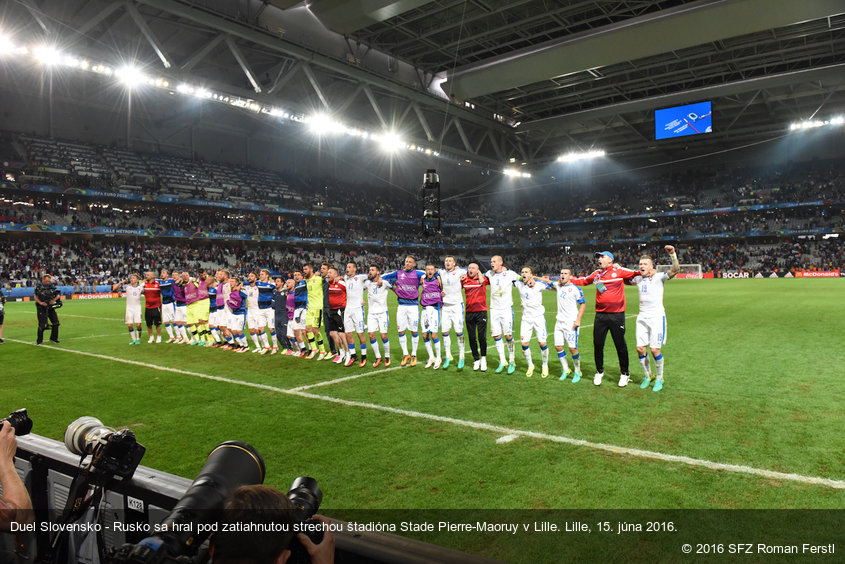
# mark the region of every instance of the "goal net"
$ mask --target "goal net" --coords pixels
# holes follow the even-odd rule
[[[701,264],[680,264],[680,271],[676,277],[679,279],[703,279]],[[661,264],[657,266],[657,270],[661,272],[667,272],[671,269],[671,265]]]

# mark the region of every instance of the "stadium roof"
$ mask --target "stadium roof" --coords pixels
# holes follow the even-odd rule
[[[754,143],[785,134],[791,122],[845,113],[845,0],[562,1],[558,0],[313,0],[307,3],[290,0],[126,0],[66,0],[62,2],[16,0],[3,12],[3,28],[28,37],[43,38],[82,55],[132,59],[176,81],[198,82],[265,103],[280,104],[303,113],[324,111],[359,126],[400,130],[407,140],[438,147],[443,153],[489,166],[515,161],[544,165],[567,151],[600,148],[634,162],[666,160],[686,149],[697,153]],[[714,133],[693,139],[655,142],[653,109],[712,99]]]

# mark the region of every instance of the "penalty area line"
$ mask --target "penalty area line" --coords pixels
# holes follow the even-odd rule
[[[538,440],[566,444],[631,457],[675,463],[712,470],[751,475],[770,479],[824,486],[836,489],[845,489],[845,481],[769,470],[743,465],[724,463],[695,458],[584,440],[564,436],[513,428],[386,406],[365,402],[353,401],[310,393],[299,388],[286,389],[268,385],[233,379],[93,353],[46,345],[36,345],[32,342],[13,339],[7,341],[132,365],[162,371],[186,375],[214,381],[259,389],[347,406],[379,411],[411,418],[434,421],[479,430],[489,431],[500,436],[526,437]],[[390,369],[373,373],[383,373]],[[349,377],[340,380],[353,378]]]

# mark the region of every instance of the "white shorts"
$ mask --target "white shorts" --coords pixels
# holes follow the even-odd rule
[[[453,326],[457,334],[463,333],[464,321],[464,303],[449,305],[444,305],[442,309],[441,320],[441,329],[444,334],[449,332]]]
[[[172,323],[175,319],[175,302],[170,302],[172,303],[162,305],[162,321],[165,323]]]
[[[224,304],[224,305],[217,313],[217,327],[223,327],[228,328],[229,320],[232,314],[229,306]]]
[[[126,309],[125,316],[125,324],[140,324],[142,321],[142,314],[140,305],[130,309]]]
[[[286,337],[290,339],[294,339],[295,337],[293,324],[294,326],[294,320],[290,319],[289,319],[287,324],[287,328]]]
[[[491,331],[491,335],[495,337],[503,335],[513,335],[513,309],[508,310],[490,310],[489,315],[489,320]]]
[[[557,321],[554,328],[554,344],[558,347],[563,347],[568,344],[569,348],[578,348],[579,327],[574,329],[572,327],[574,320],[569,320],[564,322]]]
[[[369,312],[367,318],[367,327],[369,331],[374,333],[377,331],[384,334],[387,334],[389,327],[389,314],[386,312]]]
[[[651,348],[660,349],[666,343],[666,320],[665,316],[657,317],[638,317],[636,321],[636,346],[640,347],[647,346]]]
[[[208,324],[211,326],[218,326],[220,317],[220,312],[223,310],[217,310],[209,313],[209,317]]]
[[[438,333],[440,326],[440,321],[441,313],[439,308],[432,306],[424,306],[422,311],[421,318],[422,332],[427,333]]]
[[[178,306],[177,304],[176,309],[175,317],[175,321],[185,323],[187,322],[187,306]]]
[[[259,310],[259,324],[257,328],[269,327],[273,330],[275,330],[275,310],[271,308],[264,308]]]
[[[263,327],[262,322],[260,310],[256,309],[247,309],[246,321],[250,330],[257,330]]]
[[[291,331],[296,330],[304,330],[306,326],[305,322],[307,314],[307,308],[305,307],[295,308],[293,319],[289,319],[288,326]]]
[[[237,331],[239,332],[244,330],[246,319],[246,313],[237,314],[231,313],[229,318],[226,327],[233,331]]]
[[[523,315],[520,326],[520,332],[521,340],[524,344],[530,341],[534,332],[536,331],[538,342],[547,342],[547,332],[546,321],[544,315],[540,315],[529,317],[524,314]]]
[[[407,330],[414,332],[418,332],[419,324],[419,309],[417,305],[398,305],[396,316],[397,320],[397,331],[401,333]]]
[[[345,309],[343,322],[344,324],[344,331],[347,333],[364,333],[366,330],[366,326],[364,322],[364,310],[363,305],[359,307],[348,307]]]

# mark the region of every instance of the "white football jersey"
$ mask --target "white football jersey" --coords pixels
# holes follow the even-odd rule
[[[137,286],[133,286],[127,283],[124,287],[126,298],[126,308],[127,310],[141,307],[141,297],[143,293],[143,286],[139,285]]]
[[[351,277],[347,276],[343,276],[347,292],[347,307],[358,307],[364,304],[364,284],[368,279],[367,274],[357,274]]]
[[[556,290],[557,296],[557,310],[556,321],[563,323],[573,323],[577,318],[580,307],[585,301],[581,288],[571,283],[561,286],[555,283],[550,289]]]
[[[460,268],[454,268],[451,272],[444,269],[439,269],[438,272],[442,281],[443,299],[444,306],[463,304],[461,277],[466,275],[466,269]]]
[[[488,270],[485,274],[489,281],[491,291],[490,310],[505,310],[513,308],[513,297],[512,290],[515,282],[520,280],[520,275],[509,269],[504,269],[498,273]]]
[[[665,316],[665,311],[663,303],[664,289],[665,282],[670,279],[668,273],[664,272],[658,272],[650,277],[636,276],[631,281],[638,286],[639,298],[639,315],[643,317],[661,317]]]
[[[363,284],[364,288],[367,292],[368,314],[383,313],[388,311],[387,302],[388,291],[392,286],[386,281],[382,280],[382,284],[379,288],[379,285],[368,279]]]
[[[517,289],[520,295],[523,312],[523,317],[541,317],[545,314],[545,310],[542,300],[542,291],[547,289],[550,285],[538,279],[534,279],[534,287],[530,287],[521,280],[517,280],[513,284]]]
[[[258,305],[259,287],[247,285],[242,288],[242,291],[246,294],[247,298],[247,310],[257,310],[259,306]]]

